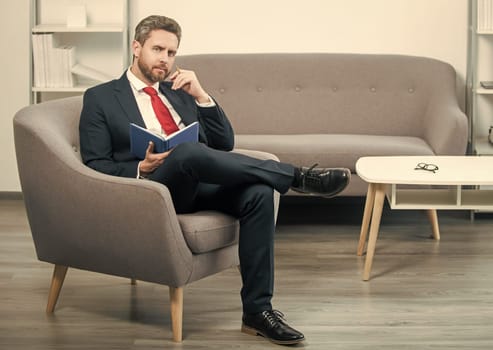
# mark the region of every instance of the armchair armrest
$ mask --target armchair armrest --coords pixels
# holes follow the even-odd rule
[[[254,150],[251,150],[236,148],[232,151],[238,153],[240,153],[255,158],[268,160],[269,159],[277,161],[279,161],[279,159],[276,155],[266,152]]]

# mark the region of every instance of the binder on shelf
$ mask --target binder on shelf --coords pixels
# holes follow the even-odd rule
[[[75,46],[67,45],[57,46],[54,38],[53,33],[32,33],[33,62],[33,73],[34,87],[51,88],[62,88],[74,86],[74,75],[97,82],[105,82],[114,78],[110,75],[93,68],[77,63],[75,54],[76,50]]]
[[[67,15],[67,22],[66,20],[67,27],[86,27],[87,25],[87,20],[86,9],[84,4],[80,4],[82,5],[72,5],[68,6]]]
[[[477,0],[477,15],[476,13],[477,21],[477,31],[482,32],[486,32],[493,31],[493,0]]]
[[[113,79],[113,77],[112,76],[105,73],[97,70],[93,68],[80,64],[76,64],[71,67],[71,72],[76,75],[96,81],[101,82],[105,82]]]
[[[52,33],[44,34],[35,34],[32,35],[33,61],[33,67],[34,87],[41,87],[55,88],[66,87],[73,87],[74,83],[71,70],[72,67],[75,63],[75,47],[68,45],[58,47],[54,47],[54,39]]]
[[[33,72],[34,86],[39,87],[46,87],[46,72],[44,55],[43,48],[43,44],[42,42],[43,38],[41,34],[32,34],[32,43],[33,65]]]

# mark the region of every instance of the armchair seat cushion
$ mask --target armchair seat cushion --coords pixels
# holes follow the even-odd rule
[[[212,211],[201,211],[195,213],[178,215],[178,220],[186,242],[190,250],[195,254],[199,254],[208,252],[238,243],[239,233],[239,222],[234,217],[224,214]]]
[[[285,135],[249,135],[236,135],[236,143],[238,147],[264,151],[275,154],[281,161],[297,165],[309,166],[315,163],[322,167],[345,167],[350,169],[354,174],[356,161],[361,157],[366,156],[425,155],[434,155],[433,149],[422,139],[417,137],[403,136],[370,135],[356,134],[307,134]],[[299,164],[302,159],[304,164]]]

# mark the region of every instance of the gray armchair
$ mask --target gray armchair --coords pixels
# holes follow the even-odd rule
[[[80,157],[78,128],[82,99],[78,96],[32,105],[21,110],[14,116],[14,134],[19,174],[28,218],[38,259],[55,265],[48,299],[47,313],[53,312],[67,271],[69,267],[162,284],[169,286],[171,319],[173,339],[179,343],[182,339],[183,286],[238,264],[237,246],[238,242],[239,222],[233,217],[214,211],[205,211],[184,215],[176,215],[168,188],[156,182],[110,176],[94,171],[83,164]],[[274,155],[253,151],[240,151],[257,157],[277,159]],[[279,196],[276,192],[274,199],[277,214]]]

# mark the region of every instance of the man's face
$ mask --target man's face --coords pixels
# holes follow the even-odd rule
[[[132,71],[136,76],[149,85],[164,81],[170,73],[174,63],[175,57],[178,47],[178,39],[175,34],[162,30],[155,30],[150,33],[149,37],[142,46],[137,40],[133,42],[132,47],[135,58],[132,67]]]

